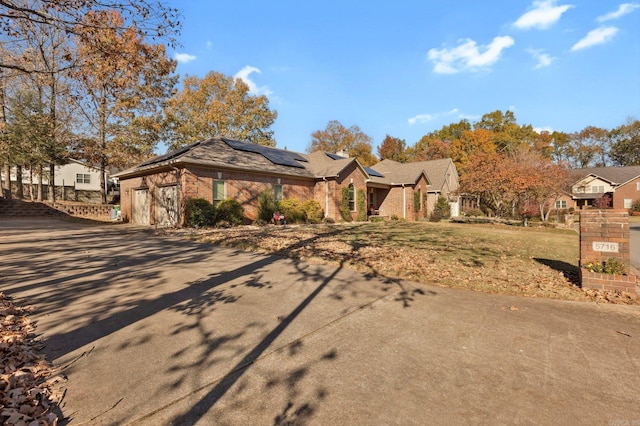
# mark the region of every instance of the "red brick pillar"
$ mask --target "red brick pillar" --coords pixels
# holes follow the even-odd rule
[[[580,267],[581,284],[583,288],[607,291],[623,292],[635,299],[640,292],[640,287],[636,285],[637,277],[630,272],[630,236],[629,219],[627,210],[585,210],[580,213]],[[598,273],[587,270],[584,266],[590,262],[605,262],[611,259],[617,259],[624,263],[628,272],[624,275]]]
[[[605,261],[609,259],[615,258],[621,261],[626,265],[627,269],[630,267],[630,239],[629,216],[627,210],[584,210],[580,212],[580,267],[589,262],[598,261]]]

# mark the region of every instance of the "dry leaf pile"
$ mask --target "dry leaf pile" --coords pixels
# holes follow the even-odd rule
[[[343,265],[363,272],[396,278],[403,278],[425,283],[451,287],[465,288],[492,293],[516,294],[532,297],[633,304],[640,302],[625,293],[580,289],[577,274],[559,271],[536,261],[533,256],[514,251],[502,243],[492,243],[485,240],[480,241],[471,237],[437,237],[430,241],[427,236],[421,241],[407,229],[399,228],[399,232],[406,232],[401,241],[394,241],[390,233],[384,233],[385,228],[381,228],[381,235],[370,232],[358,233],[358,227],[349,225],[321,226],[251,227],[200,230],[189,238],[227,246],[311,261]]]
[[[50,378],[52,374],[52,368],[38,352],[41,347],[33,339],[34,326],[25,315],[29,309],[16,306],[4,293],[0,292],[0,424],[7,425],[56,425],[59,417],[52,411],[54,406],[50,399],[52,382]]]

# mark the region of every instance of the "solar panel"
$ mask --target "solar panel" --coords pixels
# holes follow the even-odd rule
[[[326,155],[334,160],[338,160],[343,159],[345,158],[341,156],[336,154],[325,152]]]
[[[232,140],[224,138],[222,140],[232,148],[243,151],[257,153],[262,155],[274,164],[301,168],[305,168],[297,161],[307,161],[305,158],[294,152],[286,151],[260,145]]]
[[[384,175],[371,168],[367,167],[364,167],[365,171],[371,176],[378,177],[384,177]]]

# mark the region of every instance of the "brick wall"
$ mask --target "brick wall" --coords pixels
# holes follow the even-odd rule
[[[191,198],[203,198],[213,203],[213,183],[217,180],[225,181],[225,198],[235,199],[243,205],[247,219],[252,221],[257,219],[258,203],[258,197],[265,189],[274,192],[274,186],[278,184],[283,185],[283,198],[295,198],[303,202],[313,198],[315,182],[311,180],[239,171],[190,166],[180,170],[179,189],[179,201],[181,210],[185,200]],[[151,198],[150,205],[150,221],[153,225],[155,221],[155,207],[156,187],[176,184],[176,170],[145,176],[121,180],[121,208],[123,220],[128,221],[132,220],[131,199],[132,190],[148,187]]]
[[[630,239],[629,216],[627,210],[582,210],[580,214],[580,271],[582,287],[600,290],[616,291],[623,291],[636,296],[636,276],[630,273]],[[589,271],[583,267],[590,262],[605,262],[611,259],[617,259],[624,263],[628,272],[627,275],[601,274]],[[617,244],[617,251],[613,251],[612,244]],[[601,246],[602,250],[597,250]]]
[[[16,200],[18,199],[6,200],[2,199],[0,202],[0,217],[36,217],[59,216],[70,216],[91,218],[103,220],[109,220],[112,205],[73,203],[55,202],[57,203]]]
[[[241,171],[208,169],[204,168],[189,167],[185,170],[183,182],[183,193],[186,198],[204,198],[213,203],[213,181],[218,180],[225,181],[225,198],[235,199],[242,204],[245,210],[245,216],[250,220],[257,220],[258,206],[258,196],[265,190],[275,193],[275,185],[282,185],[283,191],[283,198],[297,198],[301,203],[314,198],[314,191],[315,181],[311,180],[284,176],[278,176]]]
[[[627,210],[584,210],[580,212],[580,265],[595,261],[603,261],[612,258],[620,259],[628,268],[630,264],[629,222]],[[597,251],[594,248],[593,242],[609,242],[618,244],[618,252]]]
[[[632,296],[636,296],[636,289],[637,277],[634,275],[613,275],[591,272],[584,268],[580,268],[582,287],[592,289],[614,291],[616,290],[628,293]]]
[[[613,209],[624,209],[624,199],[629,199],[633,201],[640,199],[640,190],[638,190],[638,184],[640,181],[640,176],[632,181],[629,182],[617,188],[616,189],[613,195]]]
[[[177,184],[176,171],[172,170],[168,171],[164,171],[151,175],[120,180],[120,194],[121,216],[123,221],[128,222],[132,220],[132,203],[133,191],[137,189],[148,189],[151,198],[150,203],[150,220],[152,225],[155,221],[155,204],[156,188],[162,186],[173,185]],[[183,180],[184,183],[184,175]]]

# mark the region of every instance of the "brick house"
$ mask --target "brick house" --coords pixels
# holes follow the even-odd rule
[[[356,159],[319,151],[309,154],[303,154],[222,138],[214,138],[207,141],[199,142],[154,158],[116,175],[120,179],[121,211],[123,220],[141,224],[171,226],[183,224],[184,201],[190,198],[203,198],[215,204],[226,198],[236,199],[243,205],[247,220],[256,220],[259,194],[265,190],[272,191],[276,200],[294,198],[302,202],[312,199],[318,200],[323,209],[325,218],[341,220],[342,189],[348,187],[350,211],[353,219],[358,217],[357,193],[365,192],[367,213],[388,217],[395,216],[409,220],[416,220],[427,216],[435,193],[444,189],[439,179],[437,188],[431,184],[434,180],[425,169],[429,162],[401,164],[385,160],[370,168],[363,167]],[[457,184],[457,174],[442,179]],[[451,173],[456,172],[454,168],[445,168]]]
[[[604,167],[581,169],[576,169],[571,172],[575,182],[571,187],[571,197],[576,208],[584,208],[593,206],[594,201],[606,195],[611,196],[613,209],[629,209],[634,201],[640,199],[640,166],[630,166],[628,167]]]

